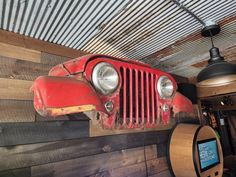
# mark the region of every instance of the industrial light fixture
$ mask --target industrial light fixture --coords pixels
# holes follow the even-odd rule
[[[206,21],[204,21],[201,19],[186,7],[178,0],[171,0],[178,6],[189,14],[194,18],[200,23],[204,26],[201,32],[202,36],[207,37],[211,37],[212,47],[209,52],[210,52],[210,58],[208,61],[208,66],[205,68],[198,74],[197,79],[198,83],[197,86],[202,87],[209,87],[226,85],[231,83],[232,82],[236,81],[236,64],[233,64],[225,61],[223,56],[221,56],[218,48],[214,47],[213,40],[213,36],[217,35],[221,30],[219,25],[214,22],[210,20]]]
[[[225,61],[224,59],[225,58],[220,55],[219,48],[215,47],[213,41],[213,37],[221,31],[220,26],[216,24],[217,23],[211,21],[207,21],[204,28],[203,28],[201,32],[202,36],[211,38],[212,48],[209,50],[210,54],[210,58],[208,61],[208,66],[201,71],[197,76],[198,86],[204,87],[213,86],[220,86],[229,84],[234,81],[236,81],[236,64],[233,64]]]

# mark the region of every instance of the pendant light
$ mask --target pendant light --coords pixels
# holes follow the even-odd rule
[[[233,64],[225,61],[224,59],[225,58],[220,55],[219,48],[215,47],[213,41],[213,36],[217,35],[221,30],[219,24],[218,26],[215,22],[209,21],[208,22],[202,30],[201,33],[203,37],[209,37],[211,38],[212,48],[209,50],[210,54],[210,58],[208,61],[208,66],[205,68],[198,74],[197,79],[198,83],[197,85],[201,87],[205,87],[220,86],[229,84],[232,82],[236,81],[236,64]]]
[[[210,87],[226,85],[236,81],[236,64],[229,63],[224,60],[224,57],[221,56],[218,48],[214,47],[213,40],[213,36],[217,35],[221,30],[219,25],[214,22],[210,20],[204,21],[186,7],[178,0],[172,0],[174,3],[190,15],[201,24],[203,25],[203,29],[202,29],[201,33],[203,37],[211,37],[212,48],[210,50],[210,58],[208,61],[208,66],[205,68],[198,74],[197,79],[198,83],[197,84],[198,87]]]

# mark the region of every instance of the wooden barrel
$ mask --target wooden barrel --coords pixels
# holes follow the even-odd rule
[[[203,126],[191,124],[178,124],[173,131],[170,137],[169,144],[169,151],[168,149],[169,156],[169,160],[171,168],[173,172],[176,177],[213,177],[217,176],[221,177],[223,173],[223,157],[220,142],[214,131],[211,127],[207,126]],[[211,168],[204,168],[206,169],[201,168],[199,159],[198,144],[202,142],[207,142],[210,141],[216,141],[218,151],[218,155],[219,161],[218,163],[212,166],[208,166]]]

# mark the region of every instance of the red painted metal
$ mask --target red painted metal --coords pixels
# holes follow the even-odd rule
[[[34,93],[34,104],[35,108],[41,115],[45,116],[47,115],[54,116],[79,112],[94,110],[99,113],[102,126],[106,128],[134,128],[138,127],[143,128],[150,128],[157,127],[162,122],[168,124],[173,109],[175,114],[179,112],[190,112],[192,105],[189,100],[175,91],[172,97],[167,99],[163,99],[159,97],[156,85],[159,77],[164,75],[171,79],[174,84],[174,90],[176,90],[176,83],[170,75],[161,71],[151,68],[148,66],[139,62],[115,58],[102,55],[91,55],[75,59],[56,66],[51,69],[48,76],[42,76],[35,80],[33,87]],[[107,62],[114,66],[119,75],[119,85],[116,91],[109,95],[103,95],[96,91],[92,84],[91,77],[94,66],[100,62]],[[104,105],[107,101],[111,101],[114,106],[113,110],[110,113],[105,110]],[[118,126],[117,126],[117,117],[120,121]],[[163,109],[167,107],[170,109]]]
[[[136,110],[135,108],[136,119],[136,123],[135,126],[137,127],[139,123],[139,101],[138,86],[139,88],[138,82],[139,84],[138,76],[138,72],[139,71],[135,70],[135,101],[136,99],[135,103],[136,105],[135,106]]]
[[[150,99],[149,92],[149,73],[146,72],[146,104],[147,118],[147,122],[146,123],[149,127],[150,121],[150,106],[149,97]]]
[[[144,108],[145,110],[144,105],[144,78],[143,74],[144,76],[143,71],[141,71],[141,98],[142,106],[141,104],[142,108],[142,125],[144,125],[144,118],[145,120],[144,115]]]
[[[86,110],[96,110],[101,112],[105,112],[104,106],[102,106],[102,102],[94,90],[88,82],[84,80],[80,80],[70,77],[59,77],[45,76],[41,76],[36,79],[33,86],[34,94],[34,104],[35,108],[41,115],[46,116],[50,115],[51,116],[56,116],[65,114],[66,111],[72,111],[68,113],[82,112]]]
[[[133,123],[133,80],[132,69],[130,69],[129,72],[129,83],[130,89],[129,87],[130,92],[129,97],[129,104],[130,102],[129,107],[130,111],[129,122],[129,127],[132,127]]]
[[[193,107],[191,101],[182,95],[181,93],[177,92],[174,97],[173,100],[172,105],[173,103],[173,110],[174,114],[181,113],[179,112],[192,113],[193,111]]]
[[[151,103],[152,107],[152,125],[156,124],[155,123],[155,113],[154,106],[155,108],[154,99],[154,93],[155,95],[154,90],[154,86],[155,88],[154,83],[154,77],[152,73],[151,75],[151,95],[152,105]]]
[[[124,81],[123,86],[124,86],[123,89],[124,87],[123,92],[123,106],[124,104],[123,109],[123,116],[124,114],[123,119],[123,124],[127,125],[126,124],[127,122],[127,118],[126,111],[127,113],[126,107],[127,109],[126,102],[126,98],[127,100],[126,94],[127,96],[126,90],[127,92],[126,85],[126,81],[127,83],[126,78],[126,68],[123,68],[124,74],[124,78],[123,83]]]

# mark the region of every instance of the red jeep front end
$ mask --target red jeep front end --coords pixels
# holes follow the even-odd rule
[[[168,124],[171,116],[181,112],[192,113],[192,104],[188,99],[176,91],[177,87],[176,83],[172,76],[159,70],[152,68],[148,65],[131,60],[127,60],[101,55],[90,55],[75,59],[53,67],[50,71],[48,76],[42,76],[36,79],[33,86],[34,96],[34,105],[37,112],[43,116],[55,116],[95,110],[99,115],[93,119],[98,119],[103,128],[108,128],[155,128],[162,124]]]

